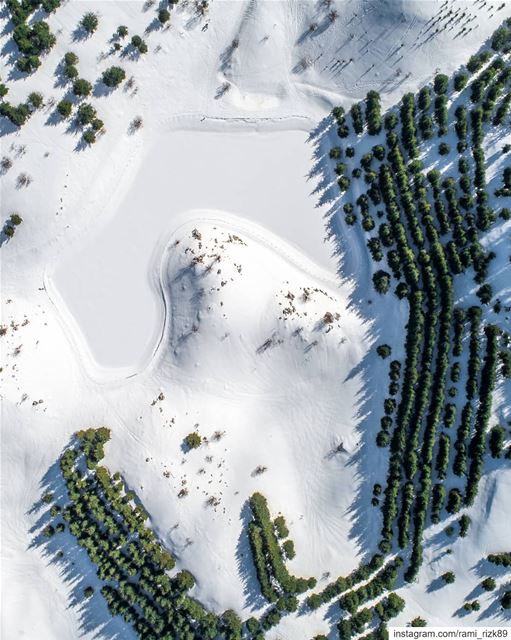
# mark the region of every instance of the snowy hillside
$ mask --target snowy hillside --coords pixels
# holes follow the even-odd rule
[[[366,0],[274,2],[269,0],[19,2],[10,0],[0,9],[0,126],[2,465],[2,632],[6,639],[128,638],[385,638],[386,625],[406,625],[419,616],[430,625],[509,625],[509,552],[511,304],[510,34],[497,46],[491,36],[511,15],[511,3],[480,0]],[[55,38],[32,31],[41,19]],[[108,87],[112,67],[122,74]],[[493,589],[480,585],[494,577]]]

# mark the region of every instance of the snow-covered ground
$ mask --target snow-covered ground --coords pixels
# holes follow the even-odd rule
[[[203,208],[226,211],[261,224],[285,240],[298,246],[310,260],[308,269],[322,275],[319,265],[325,270],[324,276],[335,280],[337,262],[332,256],[332,245],[325,242],[320,208],[315,210],[317,199],[312,193],[313,183],[306,178],[311,168],[311,146],[307,144],[307,134],[292,127],[310,130],[312,123],[308,120],[283,120],[261,125],[238,124],[239,133],[233,123],[204,121],[200,130],[200,120],[178,120],[175,126],[182,129],[158,136],[140,161],[140,170],[127,186],[125,195],[117,197],[116,211],[108,219],[109,211],[104,209],[105,225],[80,243],[72,243],[51,280],[85,334],[95,358],[101,365],[113,368],[123,366],[136,370],[141,359],[150,357],[161,335],[163,307],[158,288],[151,287],[151,277],[161,259],[161,249],[170,234],[192,216],[200,222],[200,214],[194,214],[189,210]]]
[[[511,12],[509,4],[499,12],[472,0],[448,5],[466,12],[473,30],[464,38],[448,28],[435,35],[432,20],[446,21],[442,2],[402,0],[350,0],[334,3],[213,0],[205,17],[197,18],[192,2],[182,2],[173,10],[170,29],[152,28],[145,36],[150,52],[138,59],[114,57],[110,37],[120,23],[141,36],[154,21],[155,9],[137,1],[74,1],[67,2],[49,20],[58,42],[34,76],[19,78],[12,72],[9,28],[0,35],[2,78],[9,85],[9,99],[16,103],[38,89],[48,102],[19,132],[0,120],[1,154],[11,158],[14,166],[0,178],[2,222],[15,210],[24,218],[13,239],[2,245],[2,324],[9,328],[2,340],[2,633],[4,638],[94,638],[106,618],[98,606],[97,619],[84,621],[80,605],[70,605],[74,582],[32,541],[43,479],[76,429],[106,424],[113,429],[105,464],[122,472],[143,501],[160,536],[199,580],[194,594],[217,612],[231,606],[246,616],[260,607],[246,536],[246,500],[255,489],[266,493],[271,510],[285,514],[298,555],[289,565],[294,574],[318,577],[319,585],[354,568],[379,537],[379,515],[366,494],[386,470],[387,453],[373,450],[370,459],[360,454],[378,429],[370,413],[381,409],[387,365],[369,348],[377,339],[394,345],[400,359],[406,314],[405,303],[378,299],[372,288],[364,235],[358,227],[347,232],[336,220],[328,229],[314,168],[328,148],[328,138],[318,147],[316,127],[335,104],[347,106],[373,88],[381,91],[385,106],[429,80],[437,70],[451,74]],[[488,475],[471,515],[475,524],[470,536],[454,543],[448,556],[440,532],[431,529],[421,581],[401,591],[408,604],[398,623],[422,614],[432,623],[496,624],[501,618],[452,617],[481,579],[478,562],[489,552],[505,550],[511,536],[505,512],[510,480],[501,468]],[[108,130],[91,149],[81,149],[77,132],[57,120],[49,100],[60,101],[67,91],[56,71],[66,50],[78,53],[80,74],[94,83],[106,67],[121,63],[134,83],[105,95],[97,84],[92,101]],[[273,637],[302,640],[330,629],[321,609],[315,616],[287,616]],[[97,10],[100,28],[91,38],[74,41],[72,35],[83,13]],[[443,571],[453,568],[459,578],[444,599],[427,586]],[[209,442],[186,455],[181,448],[183,436],[196,428]],[[18,187],[17,178],[24,171],[33,178],[29,187]],[[140,114],[145,125],[134,133],[129,124]],[[130,638],[124,627],[103,636]],[[325,312],[339,315],[332,324],[323,322]],[[210,495],[220,500],[216,508],[205,504]],[[333,23],[327,17],[333,7],[340,13]],[[258,464],[268,467],[264,474],[252,475]],[[189,489],[187,497],[176,497],[183,485]],[[346,452],[332,453],[341,442]]]

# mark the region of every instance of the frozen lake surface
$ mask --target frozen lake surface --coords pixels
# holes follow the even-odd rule
[[[191,210],[206,209],[220,211],[259,224],[297,248],[325,274],[335,275],[336,264],[330,243],[325,242],[323,211],[317,207],[317,197],[312,193],[317,179],[307,179],[314,163],[307,132],[298,130],[276,131],[242,131],[228,132],[183,130],[164,133],[148,148],[139,170],[123,195],[115,212],[105,212],[107,222],[100,232],[87,237],[80,246],[62,260],[51,280],[73,317],[96,364],[103,368],[124,369],[126,373],[134,373],[146,364],[158,342],[162,330],[164,307],[155,279],[162,248],[172,232],[192,215]]]

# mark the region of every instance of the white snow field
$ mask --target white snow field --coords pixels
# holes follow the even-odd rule
[[[140,163],[140,169],[118,200],[117,210],[111,214],[107,224],[80,244],[72,245],[51,279],[64,303],[68,306],[85,335],[95,359],[102,367],[119,368],[132,372],[150,357],[161,336],[164,309],[157,284],[156,294],[150,278],[161,259],[160,253],[168,235],[190,217],[189,210],[203,207],[230,212],[259,223],[302,250],[311,262],[308,269],[335,281],[337,262],[332,256],[333,246],[326,242],[320,210],[314,210],[318,198],[312,193],[313,183],[306,178],[311,170],[311,146],[307,144],[307,133],[290,127],[297,126],[310,131],[311,120],[279,121],[263,125],[204,122],[203,131],[197,130],[199,122],[176,121],[176,127],[190,127],[156,136]]]
[[[298,553],[288,566],[295,575],[316,576],[319,587],[355,568],[380,537],[380,510],[369,507],[371,487],[387,468],[388,451],[363,446],[373,441],[386,391],[388,366],[370,348],[378,341],[393,344],[393,357],[402,359],[406,303],[374,294],[365,236],[358,225],[348,231],[339,216],[328,222],[317,166],[335,140],[335,130],[318,140],[319,124],[335,105],[348,106],[372,89],[380,90],[385,107],[429,81],[437,71],[450,74],[476,50],[511,11],[509,2],[499,11],[472,0],[447,3],[466,12],[473,28],[465,38],[448,29],[435,33],[428,25],[448,10],[436,0],[347,0],[334,3],[212,0],[207,15],[198,19],[193,2],[183,0],[173,9],[169,28],[148,28],[154,21],[155,7],[144,2],[69,0],[48,19],[58,41],[34,75],[18,77],[11,63],[11,32],[5,11],[0,14],[0,75],[16,105],[31,91],[42,91],[47,103],[19,131],[0,118],[1,155],[11,158],[14,166],[0,177],[2,224],[15,210],[24,218],[13,239],[1,245],[2,325],[8,329],[0,341],[2,404],[1,459],[2,557],[1,636],[7,640],[132,639],[136,635],[117,618],[112,620],[100,596],[84,607],[82,576],[97,587],[91,563],[66,532],[62,535],[76,571],[67,573],[37,542],[39,514],[35,506],[61,452],[78,428],[106,425],[113,429],[104,464],[122,475],[140,497],[161,540],[198,579],[192,594],[217,613],[231,607],[246,618],[263,610],[246,535],[247,499],[257,489],[267,496],[270,510],[285,516]],[[466,601],[482,579],[477,563],[490,552],[508,551],[510,471],[499,466],[485,476],[471,514],[472,535],[452,542],[450,555],[438,538],[447,522],[429,528],[419,582],[398,588],[407,606],[394,622],[402,625],[420,614],[431,624],[502,624],[498,610],[485,617],[456,615],[454,603]],[[91,99],[107,129],[91,149],[82,149],[77,132],[54,116],[54,104],[67,94],[56,73],[65,51],[77,52],[80,74],[94,83],[109,65],[120,63],[134,82],[106,94],[97,83]],[[335,639],[336,602],[309,615],[290,614],[266,636],[270,639],[307,640],[321,632]],[[113,58],[111,36],[121,23],[147,40],[149,53],[138,58]],[[484,241],[499,245],[499,269],[492,284],[509,299],[505,246],[510,225],[489,232]],[[99,30],[89,39],[73,39],[77,23],[87,10],[99,13]],[[439,574],[451,569],[458,577],[446,596],[428,588]],[[494,416],[509,419],[509,381],[495,399]],[[182,438],[196,428],[209,443],[185,455]],[[144,125],[135,132],[130,123],[140,114]],[[18,185],[22,172],[33,178],[27,187]],[[493,596],[477,593],[484,610]],[[326,16],[333,7],[340,13],[332,24]],[[474,291],[461,291],[458,296],[471,300]],[[332,324],[323,321],[328,311],[336,318]]]

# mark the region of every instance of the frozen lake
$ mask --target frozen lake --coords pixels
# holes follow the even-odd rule
[[[323,270],[333,276],[336,268],[330,244],[325,242],[323,211],[316,207],[317,197],[312,195],[317,179],[307,179],[313,166],[312,145],[307,142],[308,132],[297,130],[260,132],[255,130],[226,132],[188,130],[164,132],[147,150],[139,171],[125,191],[115,212],[105,212],[106,225],[93,234],[89,234],[78,248],[64,258],[50,279],[71,313],[93,358],[100,367],[136,372],[149,360],[161,334],[163,319],[163,302],[155,284],[154,274],[162,246],[171,233],[186,220],[188,211],[200,209],[219,210],[257,223],[297,248]]]

